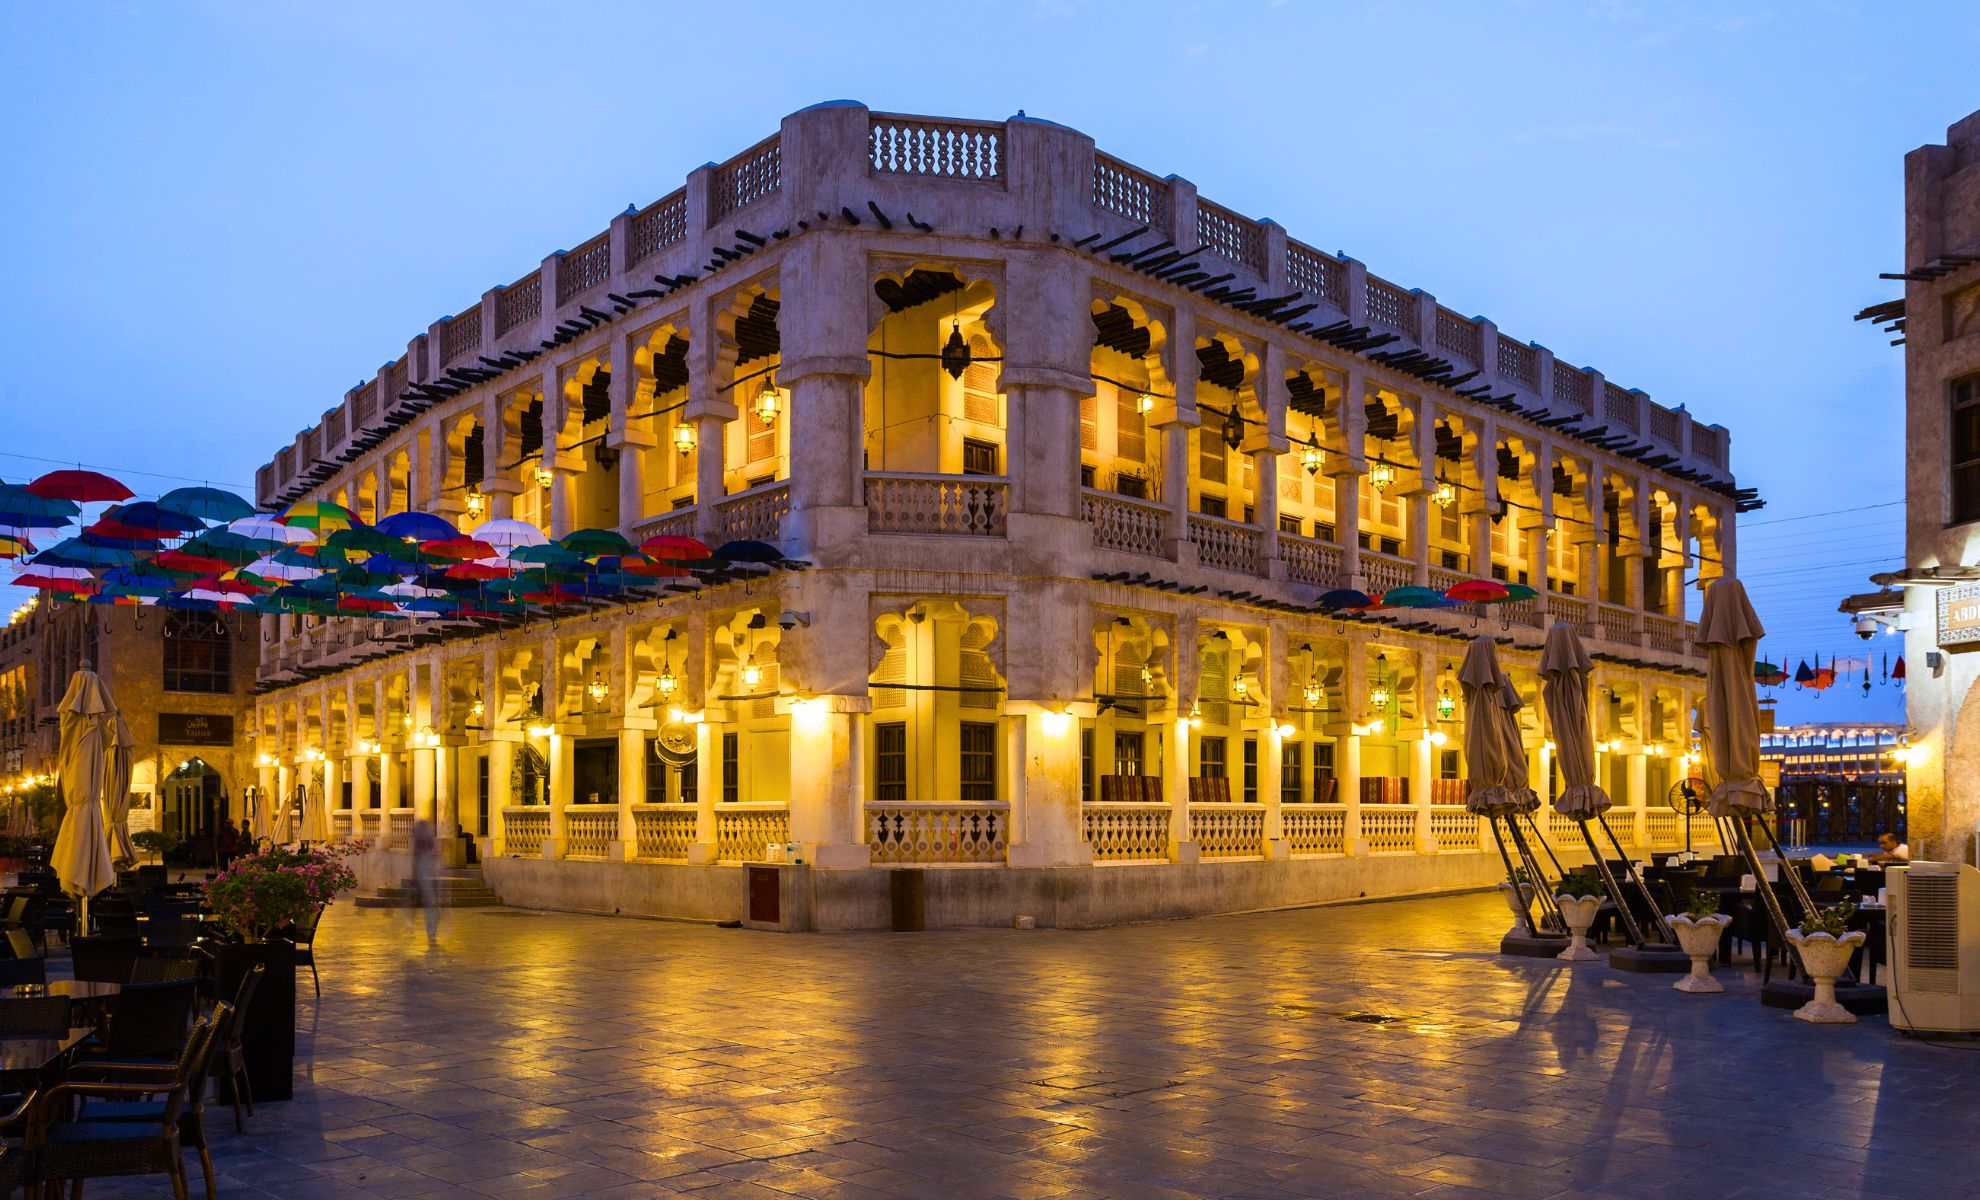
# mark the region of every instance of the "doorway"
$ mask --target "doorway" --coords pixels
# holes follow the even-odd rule
[[[162,790],[160,818],[162,828],[181,842],[194,858],[211,861],[213,840],[219,824],[226,815],[226,802],[222,779],[218,771],[198,756],[184,762],[166,777]]]

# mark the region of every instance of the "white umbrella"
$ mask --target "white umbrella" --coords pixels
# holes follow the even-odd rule
[[[130,786],[136,753],[136,742],[126,721],[119,711],[111,727],[111,755],[105,807],[114,864],[127,867],[136,863],[137,856],[128,826],[130,803]]]
[[[304,526],[284,524],[264,513],[231,521],[226,527],[229,531],[248,538],[288,545],[307,543],[314,540],[314,531]]]
[[[296,838],[318,843],[329,841],[326,825],[323,784],[313,782],[304,790],[300,826],[296,831]]]
[[[86,661],[72,677],[59,708],[58,780],[66,810],[53,852],[53,864],[64,891],[79,898],[77,930],[87,929],[87,900],[114,883],[115,869],[110,854],[102,797],[109,769],[109,746],[115,707],[108,689]]]
[[[545,544],[549,539],[541,530],[527,522],[515,519],[494,519],[481,524],[472,531],[472,537],[506,552],[521,547]]]

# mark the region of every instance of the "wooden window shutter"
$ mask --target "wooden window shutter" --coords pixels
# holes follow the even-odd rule
[[[998,372],[996,364],[980,361],[991,356],[993,349],[988,339],[979,334],[969,338],[969,348],[974,360],[965,370],[962,378],[963,394],[963,418],[968,421],[990,425],[999,425],[998,384]]]
[[[1207,426],[1197,428],[1199,467],[1199,479],[1205,483],[1223,484],[1227,482],[1227,461],[1224,446],[1219,432]]]
[[[1082,451],[1097,452],[1099,447],[1098,414],[1098,396],[1087,396],[1080,399],[1080,446]]]
[[[1136,463],[1146,463],[1145,419],[1138,409],[1138,397],[1123,393],[1118,396],[1116,423],[1116,453],[1119,458]]]

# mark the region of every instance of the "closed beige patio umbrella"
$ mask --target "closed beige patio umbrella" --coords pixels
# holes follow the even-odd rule
[[[1520,895],[1520,881],[1499,824],[1502,820],[1543,911],[1552,912],[1551,889],[1546,886],[1545,875],[1520,830],[1517,816],[1538,803],[1526,779],[1525,755],[1515,715],[1521,704],[1517,691],[1508,682],[1498,660],[1495,643],[1489,635],[1472,638],[1457,675],[1466,706],[1465,751],[1468,790],[1466,808],[1487,818],[1505,865],[1513,896]],[[1540,936],[1524,903],[1514,905],[1530,935]]]
[[[307,786],[302,797],[301,817],[295,835],[298,839],[319,844],[328,841],[327,818],[324,795],[325,789],[323,782],[317,779]]]
[[[136,865],[137,857],[128,825],[130,806],[130,785],[135,766],[136,742],[126,720],[119,711],[111,725],[111,757],[104,803],[106,820],[108,824],[113,864],[121,869]]]
[[[58,781],[65,811],[53,853],[53,864],[64,891],[78,898],[77,931],[87,930],[87,901],[116,881],[102,801],[110,770],[110,745],[116,712],[110,693],[86,659],[71,679],[59,707]]]

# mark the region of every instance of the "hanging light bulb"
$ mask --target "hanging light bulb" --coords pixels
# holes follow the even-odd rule
[[[1244,438],[1244,424],[1235,404],[1225,415],[1222,428],[1222,436],[1226,445],[1233,451],[1238,449]]]
[[[594,703],[602,703],[606,698],[609,692],[608,686],[599,673],[595,671],[587,688],[588,694]]]
[[[753,656],[746,660],[741,669],[740,678],[745,689],[753,690],[762,682],[762,673],[760,667],[755,663]]]
[[[1324,464],[1324,453],[1315,436],[1309,434],[1309,438],[1299,451],[1299,461],[1301,466],[1309,476],[1315,475]]]
[[[1448,509],[1456,502],[1457,494],[1455,486],[1449,481],[1440,476],[1431,498],[1440,508]]]
[[[473,700],[469,707],[469,715],[475,720],[480,720],[483,716],[485,711],[485,707],[481,698],[477,695]]]
[[[680,455],[685,456],[693,452],[696,447],[697,439],[695,428],[691,423],[684,421],[675,426],[673,432],[673,442]]]
[[[773,375],[766,378],[766,382],[755,398],[753,409],[760,423],[767,428],[773,426],[781,410],[781,393],[776,386]]]
[[[1378,493],[1384,492],[1394,481],[1395,475],[1393,466],[1385,461],[1378,460],[1369,467],[1368,478],[1371,489]]]
[[[1200,712],[1200,706],[1193,704],[1191,712],[1187,715],[1186,722],[1190,728],[1200,728],[1202,722],[1202,718]]]
[[[971,351],[960,332],[959,321],[952,325],[951,332],[942,349],[940,359],[942,367],[955,379],[959,380],[972,361]]]
[[[554,473],[551,469],[539,467],[534,471],[534,478],[540,488],[549,488],[554,481]]]
[[[1248,693],[1248,685],[1242,676],[1233,679],[1231,686],[1232,697],[1241,703],[1246,700]]]

